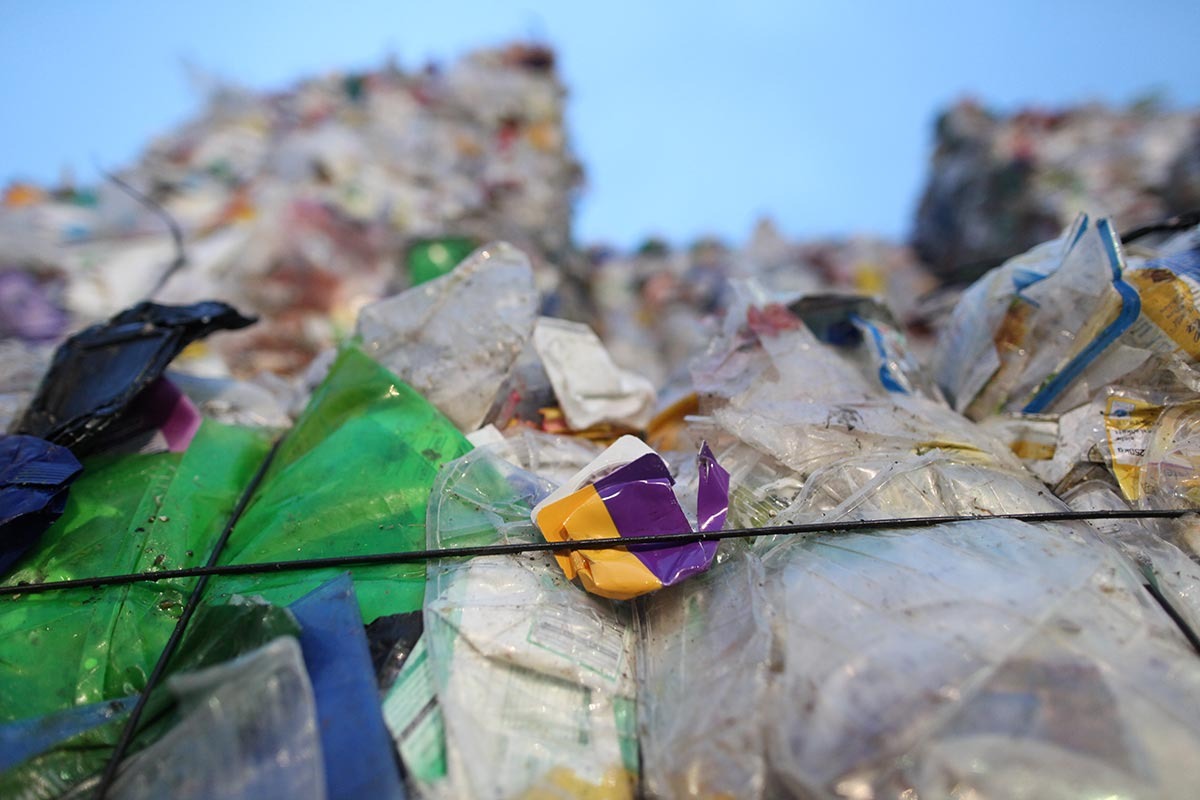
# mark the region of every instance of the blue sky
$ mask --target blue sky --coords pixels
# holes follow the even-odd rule
[[[905,237],[924,176],[936,110],[967,94],[1001,110],[1031,103],[1052,107],[1095,99],[1123,104],[1153,90],[1176,106],[1200,106],[1200,80],[1195,41],[1200,25],[1200,3],[1034,2],[787,3],[752,0],[716,5],[693,2],[374,2],[329,3],[213,0],[195,3],[0,0],[0,176],[53,180],[67,164],[85,181],[94,178],[93,161],[115,167],[134,158],[148,138],[193,115],[200,107],[185,62],[256,88],[279,88],[306,74],[375,65],[391,52],[406,66],[451,58],[475,46],[533,37],[556,45],[570,93],[569,122],[574,144],[588,171],[588,188],[576,212],[578,238],[631,245],[652,232],[679,241],[710,233],[741,241],[759,215],[770,213],[790,235],[866,232]]]

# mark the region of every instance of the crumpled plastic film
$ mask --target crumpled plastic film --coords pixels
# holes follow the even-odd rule
[[[73,487],[63,515],[3,580],[8,585],[203,565],[210,548],[270,445],[262,433],[205,422],[186,454],[92,458]],[[0,608],[0,714],[37,716],[72,706],[128,696],[140,690],[173,628],[195,579],[175,580],[2,597]]]
[[[1176,795],[1196,780],[1197,766],[1185,754],[1200,744],[1200,665],[1172,623],[1108,549],[1067,528],[985,521],[918,531],[899,531],[878,535],[824,535],[786,543],[768,556],[769,590],[777,615],[781,668],[773,677],[764,709],[768,758],[776,792],[792,794],[952,796],[955,791],[975,791],[983,796]]]
[[[71,484],[83,467],[69,450],[36,437],[19,435],[7,436],[0,434],[0,577],[63,512]]]
[[[1016,467],[1018,462],[991,435],[957,415],[940,402],[921,395],[890,392],[837,348],[820,342],[792,311],[780,305],[746,303],[740,316],[731,319],[726,334],[713,342],[706,356],[694,365],[694,374],[702,406],[717,427],[804,477],[824,465],[877,450],[912,456],[938,448],[988,453],[997,462]]]
[[[1043,244],[989,273],[969,289],[956,308],[950,328],[940,336],[933,367],[940,383],[959,411],[976,420],[1003,411],[1020,410],[1031,413],[1070,408],[1088,399],[1089,391],[1133,369],[1149,355],[1145,352],[1128,354],[1134,361],[1126,362],[1125,352],[1109,348],[1138,318],[1141,302],[1137,291],[1124,280],[1124,262],[1119,241],[1108,220],[1081,215],[1059,240]],[[1071,392],[1078,383],[1084,391]]]
[[[476,251],[449,274],[429,281],[400,294],[365,307],[359,314],[357,330],[364,350],[435,405],[464,432],[474,431],[483,421],[504,379],[534,330],[539,301],[529,260],[522,252],[505,242],[494,242]]]
[[[572,429],[580,430],[602,423],[618,423],[640,429],[646,426],[654,412],[655,394],[653,383],[641,376],[616,366],[598,337],[588,326],[563,320],[541,317],[534,328],[532,341],[548,375],[567,422]]]
[[[638,723],[644,785],[647,796],[661,798],[762,798],[766,776],[764,729],[756,714],[764,707],[767,674],[771,667],[771,628],[761,560],[741,546],[722,563],[684,583],[644,596],[637,603],[638,641]]]
[[[1063,504],[1032,476],[1020,470],[1002,468],[984,454],[940,450],[901,460],[888,453],[835,462],[813,473],[801,493],[788,508],[777,514],[777,523],[814,521],[816,515],[835,515],[839,518],[880,519],[926,516],[1028,513],[1063,510]]]
[[[173,676],[167,684],[177,697],[184,718],[153,745],[124,763],[109,795],[124,800],[159,798],[228,798],[296,800],[325,800],[324,779],[313,692],[296,639],[282,636],[241,658],[200,671]]]
[[[471,447],[452,424],[422,397],[354,346],[343,350],[294,427],[286,434],[271,465],[230,536],[220,562],[229,564],[423,549],[427,498],[438,466],[467,452]],[[419,609],[424,593],[424,566],[420,563],[356,567],[351,571],[365,624],[381,616]],[[292,602],[340,573],[336,567],[305,572],[233,576],[215,578],[208,592],[213,601],[227,594],[255,594],[281,604]]]
[[[633,798],[636,784],[637,754],[634,703],[634,637],[626,611],[569,583],[548,552],[519,555],[437,560],[430,564],[425,617],[426,637],[437,699],[445,723],[447,776],[437,796],[461,798]],[[444,467],[434,488],[429,513],[429,547],[445,547],[538,541],[538,532],[529,521],[531,507],[551,489],[545,482],[499,459],[484,448]]]
[[[624,600],[677,583],[708,568],[716,555],[717,542],[695,542],[678,545],[636,545],[638,537],[687,532],[691,526],[673,489],[675,481],[665,460],[641,441],[625,435],[534,508],[531,516],[548,542],[623,537],[630,542],[628,547],[574,551],[554,556],[569,579],[578,577],[587,591],[613,599]],[[705,443],[698,457],[696,509],[697,528],[705,533],[722,529],[728,511],[729,473],[721,467]]]
[[[147,302],[136,305],[99,324],[75,334],[59,347],[37,392],[13,432],[36,435],[72,448],[79,456],[100,448],[108,428],[116,423],[132,402],[162,374],[168,364],[191,342],[217,330],[243,328],[254,322],[225,303],[211,301],[185,306],[165,306]]]

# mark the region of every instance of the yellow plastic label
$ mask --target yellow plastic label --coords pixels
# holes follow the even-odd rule
[[[1113,472],[1126,498],[1132,502],[1141,498],[1141,473],[1148,445],[1156,422],[1162,411],[1161,407],[1128,396],[1114,395],[1109,397],[1105,407],[1104,419]]]
[[[1161,268],[1131,270],[1126,275],[1126,280],[1135,287],[1141,297],[1142,313],[1192,359],[1200,361],[1200,312],[1197,308],[1192,286],[1186,280],[1169,269]]]

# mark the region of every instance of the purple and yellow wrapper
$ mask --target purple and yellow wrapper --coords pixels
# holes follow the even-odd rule
[[[548,542],[571,541],[605,538],[630,538],[687,531],[691,527],[672,489],[674,483],[666,463],[657,453],[649,451],[618,469],[536,510],[533,518]],[[595,550],[579,550],[555,557],[569,579],[579,578],[586,591],[605,597],[623,600],[669,586],[710,567],[717,550],[717,542],[699,542],[682,545],[647,545]],[[718,464],[706,443],[700,452],[697,519],[701,532],[721,530],[728,510],[729,474]]]

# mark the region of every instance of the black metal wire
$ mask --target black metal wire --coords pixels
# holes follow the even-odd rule
[[[1139,510],[1057,511],[983,515],[955,515],[790,524],[776,527],[731,529],[711,532],[691,531],[635,537],[623,537],[555,542],[529,542],[327,557],[217,566],[214,561],[241,509],[240,504],[237,513],[205,566],[15,585],[0,587],[0,596],[33,594],[51,591],[108,586],[182,578],[280,573],[328,568],[417,563],[444,558],[505,555],[630,547],[674,546],[731,539],[833,532],[873,531],[1003,519],[1034,523],[1066,522],[1105,519],[1173,519],[1196,513],[1191,510]],[[253,490],[262,475],[257,475],[248,492]]]
[[[1195,651],[1200,655],[1200,636],[1192,627],[1153,581],[1148,581],[1143,584],[1143,588],[1152,596],[1161,608],[1172,621]]]
[[[1120,234],[1121,241],[1126,244],[1154,233],[1171,232],[1183,230],[1200,225],[1200,209],[1194,209],[1176,215],[1155,223],[1139,227]]]
[[[175,257],[158,279],[145,299],[151,299],[158,293],[172,276],[187,264],[187,260],[182,229],[174,218],[163,206],[116,175],[98,167],[103,175],[110,181],[163,220],[171,234],[175,250]]]
[[[96,788],[95,799],[102,800],[106,798],[122,761],[137,732],[137,728],[151,694],[161,681],[170,660],[176,651],[206,589],[210,576],[203,573],[192,591],[184,608],[139,697],[126,722],[112,754]],[[214,566],[251,497],[278,451],[283,438],[279,438],[273,445],[251,479],[213,548],[208,559],[207,566]]]

